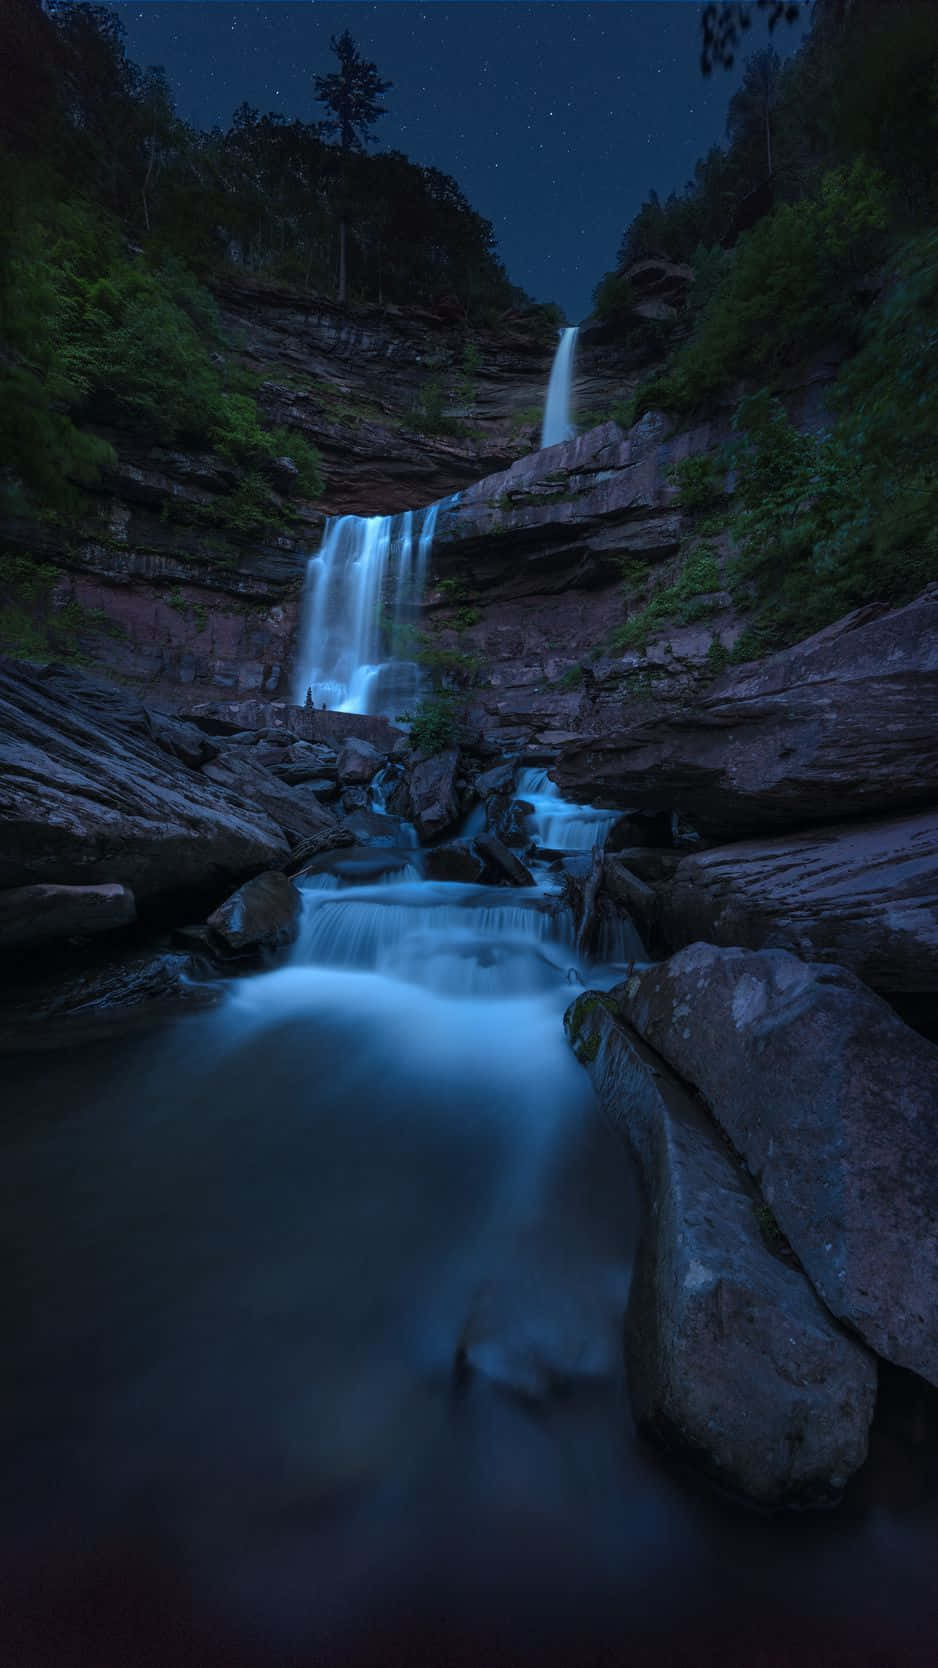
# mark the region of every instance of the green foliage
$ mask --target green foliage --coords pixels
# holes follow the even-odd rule
[[[632,649],[643,650],[654,631],[666,620],[686,625],[707,617],[718,605],[712,593],[719,590],[721,585],[719,565],[715,555],[706,545],[700,545],[691,553],[675,583],[658,591],[642,610],[631,616],[613,633],[612,646],[617,651]]]
[[[218,351],[224,343],[214,301],[176,259],[153,266],[144,258],[129,258],[114,223],[90,203],[60,201],[45,188],[43,178],[27,170],[11,184],[13,236],[9,259],[0,272],[0,317],[9,353],[0,363],[0,446],[9,501],[20,488],[21,507],[75,512],[80,506],[79,488],[93,484],[114,458],[112,447],[93,432],[99,423],[125,428],[146,441],[211,447],[238,471],[263,469],[287,454],[297,467],[296,488],[307,497],[323,490],[318,456],[303,436],[265,425],[236,365]],[[258,494],[242,480],[228,512],[233,525],[245,524],[244,497]],[[264,489],[275,521],[283,514]]]
[[[826,173],[816,194],[796,204],[783,204],[741,239],[733,260],[701,316],[693,338],[675,355],[663,374],[641,390],[640,405],[687,413],[740,376],[772,375],[835,334],[855,328],[859,310],[854,288],[858,279],[885,255],[888,227],[888,195],[883,175],[860,159],[848,169]]]
[[[466,423],[445,410],[450,401],[443,379],[436,375],[425,380],[409,413],[410,419],[416,429],[423,433],[461,438],[468,433]]]
[[[86,609],[74,599],[58,600],[55,594],[62,575],[54,566],[22,556],[8,554],[0,557],[0,587],[4,600],[0,610],[0,651],[15,658],[43,661],[55,658],[78,664],[86,659],[81,647],[82,637],[105,624],[99,611]]]
[[[583,682],[584,668],[579,663],[567,669],[556,682],[556,688],[567,691],[577,688]]]
[[[593,292],[593,310],[596,317],[605,320],[618,318],[632,309],[635,299],[633,287],[621,273],[613,271],[603,275]]]
[[[765,391],[742,403],[737,414],[735,536],[739,549],[733,584],[739,601],[754,612],[753,624],[734,649],[734,660],[795,640],[871,599],[901,603],[938,575],[938,494],[933,454],[938,421],[938,232],[913,239],[897,262],[885,297],[868,322],[864,344],[844,370],[833,394],[834,426],[827,434],[803,435],[793,429],[779,403]]]
[[[410,741],[413,748],[429,756],[459,744],[462,703],[454,692],[439,691],[422,699],[416,713],[402,715],[402,721],[410,724]]]
[[[711,453],[703,453],[685,458],[671,468],[669,478],[678,489],[678,502],[681,508],[689,512],[695,512],[710,509],[723,498],[723,473],[720,467],[720,460]]]

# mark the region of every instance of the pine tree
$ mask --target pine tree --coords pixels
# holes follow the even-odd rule
[[[330,44],[339,61],[339,71],[313,78],[317,98],[330,113],[322,124],[323,133],[336,137],[345,158],[353,151],[363,151],[373,138],[371,131],[375,123],[387,110],[379,100],[394,84],[380,78],[376,64],[361,57],[349,32],[345,30],[338,38],[332,37]],[[343,207],[340,221],[339,264],[337,295],[341,304],[347,300],[347,216]]]

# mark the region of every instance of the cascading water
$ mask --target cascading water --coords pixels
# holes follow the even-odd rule
[[[309,695],[314,705],[349,712],[382,713],[393,719],[412,707],[421,689],[421,670],[413,655],[416,615],[423,592],[429,555],[440,507],[438,502],[422,512],[408,512],[396,517],[342,516],[328,523],[321,547],[308,563],[300,648],[294,685],[294,700],[302,705]]]
[[[223,1004],[153,1038],[5,1061],[3,1219],[9,1266],[20,1280],[4,1310],[5,1342],[17,1365],[0,1403],[12,1464],[0,1508],[5,1561],[0,1610],[12,1624],[11,1663],[81,1661],[127,1668],[146,1659],[168,1663],[312,1664],[630,1662],[638,1638],[643,1662],[704,1660],[747,1668],[764,1647],[766,1624],[820,1580],[852,1617],[877,1592],[918,1621],[934,1588],[933,1559],[916,1557],[916,1534],[880,1511],[866,1542],[858,1519],[826,1541],[817,1527],[760,1529],[688,1497],[635,1441],[624,1410],[623,1338],[639,1204],[624,1146],[595,1114],[592,1089],[563,1037],[561,1013],[582,984],[611,985],[622,967],[584,964],[569,901],[550,887],[547,853],[527,852],[536,884],[512,889],[421,880],[413,830],[403,828],[398,849],[341,849],[301,879],[301,930],[286,965],[229,984]],[[346,518],[330,527],[310,587],[311,616],[297,685],[352,711],[383,700],[376,613],[380,597],[405,621],[433,534],[432,513],[420,521]],[[521,770],[516,795],[531,805],[530,831],[571,877],[587,875],[614,813],[566,804],[544,771]],[[627,921],[599,934],[599,961],[612,964],[642,954]],[[740,1570],[759,1625],[730,1649],[740,1624]],[[373,818],[383,814],[392,772],[373,781]],[[913,1660],[886,1648],[876,1661]]]
[[[578,327],[567,327],[562,330],[552,365],[542,426],[541,447],[545,448],[573,438],[575,432],[571,420],[571,391],[573,358]]]
[[[538,846],[557,852],[585,852],[602,843],[620,813],[566,802],[544,768],[525,768],[518,775],[517,798],[533,806],[530,818],[532,836]]]

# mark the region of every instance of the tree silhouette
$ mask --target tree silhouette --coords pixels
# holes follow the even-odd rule
[[[332,37],[329,45],[339,59],[339,69],[327,75],[313,77],[317,100],[326,106],[329,114],[321,124],[324,134],[336,137],[345,156],[354,151],[363,151],[373,138],[371,130],[386,108],[379,100],[394,84],[380,77],[376,64],[361,57],[349,32],[345,30],[338,38]],[[341,304],[347,300],[347,211],[343,202],[339,231],[339,264],[337,296]]]
[[[710,75],[716,65],[731,69],[735,59],[735,54],[744,33],[750,28],[752,5],[743,0],[712,0],[704,8],[701,19],[701,67],[704,75]],[[755,0],[756,9],[767,14],[770,34],[780,21],[795,22],[801,14],[801,0]]]

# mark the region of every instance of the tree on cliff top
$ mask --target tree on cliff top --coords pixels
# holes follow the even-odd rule
[[[387,111],[379,100],[394,84],[382,79],[375,64],[360,55],[349,32],[345,30],[338,38],[332,36],[330,44],[339,61],[339,71],[313,78],[317,98],[330,113],[321,125],[325,133],[336,137],[343,154],[364,150],[373,137],[371,131],[378,118]],[[340,220],[339,263],[337,297],[343,304],[347,298],[347,215],[343,213]]]

